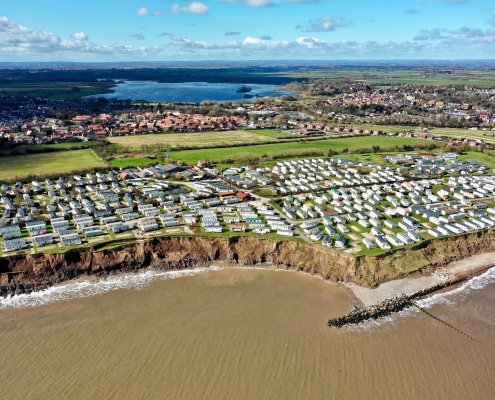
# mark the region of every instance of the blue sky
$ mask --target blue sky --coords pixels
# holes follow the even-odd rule
[[[315,59],[328,60],[351,59],[495,59],[495,0],[192,0],[3,0],[0,12],[0,61],[137,61],[200,60]]]

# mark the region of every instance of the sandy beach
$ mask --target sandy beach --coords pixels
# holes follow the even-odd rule
[[[434,274],[417,277],[404,278],[386,282],[373,289],[366,288],[352,283],[345,284],[353,293],[356,298],[365,306],[370,306],[382,301],[400,294],[404,294],[409,295],[447,280],[447,276],[433,275]],[[460,275],[495,266],[495,252],[490,252],[469,257],[463,260],[451,263],[445,269],[448,275]]]

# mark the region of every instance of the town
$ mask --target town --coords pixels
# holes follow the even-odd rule
[[[298,98],[289,96],[281,98],[264,98],[216,103],[209,102],[193,103],[165,103],[151,104],[144,102],[137,102],[84,99],[65,101],[42,99],[0,97],[0,104],[8,104],[0,108],[0,140],[6,144],[37,144],[69,141],[103,139],[113,136],[132,135],[169,132],[199,132],[259,128],[272,128],[291,129],[302,135],[309,136],[350,129],[357,132],[381,131],[385,125],[391,128],[386,131],[405,133],[420,132],[424,135],[439,137],[444,135],[451,140],[465,140],[468,135],[461,132],[455,135],[455,129],[471,130],[475,134],[476,146],[485,146],[494,141],[495,131],[495,111],[493,107],[495,89],[470,86],[450,86],[399,84],[387,86],[356,81],[329,81],[322,78],[294,85]],[[445,128],[454,130],[433,132],[431,128]]]

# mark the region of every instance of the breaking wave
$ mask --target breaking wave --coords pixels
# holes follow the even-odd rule
[[[212,266],[210,267],[199,268],[184,270],[162,271],[149,270],[141,272],[125,274],[102,278],[97,280],[80,280],[54,286],[41,291],[24,294],[14,295],[3,298],[0,298],[0,309],[36,307],[56,302],[64,301],[99,295],[117,290],[137,290],[148,286],[153,280],[161,280],[174,279],[191,276],[210,271],[222,270],[221,267]]]
[[[453,289],[445,292],[433,294],[421,299],[414,301],[417,305],[424,309],[429,309],[436,305],[440,305],[453,306],[475,292],[483,289],[490,285],[495,283],[495,266],[478,276],[475,276]],[[380,327],[391,326],[400,319],[414,315],[420,312],[416,307],[408,307],[398,312],[375,320],[367,320],[362,322],[355,326],[346,327],[348,331],[358,330],[363,331],[373,330]]]
[[[449,305],[453,305],[467,296],[486,287],[491,284],[495,283],[495,266],[482,274],[474,277],[470,279],[454,289],[446,292],[434,294],[423,299],[416,301],[416,304],[423,308],[430,308],[435,305],[440,304]]]

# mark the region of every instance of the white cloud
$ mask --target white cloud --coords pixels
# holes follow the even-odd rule
[[[6,51],[19,51],[38,50],[49,49],[55,47],[60,46],[61,40],[58,36],[52,33],[31,29],[11,21],[5,17],[0,17],[0,48]]]
[[[278,49],[286,47],[290,44],[286,41],[279,41],[253,37],[248,36],[243,40],[242,45],[249,48],[262,49]]]
[[[140,7],[137,11],[137,15],[142,16],[147,16],[151,13],[150,12],[148,8],[143,6],[144,7]]]
[[[145,55],[159,53],[162,49],[153,47],[136,47],[128,45],[115,43],[113,44],[97,44],[89,41],[87,35],[83,32],[77,32],[71,35],[69,40],[65,40],[53,33],[43,31],[29,28],[10,20],[5,17],[0,17],[0,57],[9,57],[38,59],[43,58],[49,54],[51,58],[56,57],[62,59],[76,59],[78,54],[91,55],[100,55],[104,57],[110,57],[117,55],[124,57],[147,56]]]
[[[254,7],[264,7],[273,5],[275,3],[271,0],[246,0],[243,2],[248,5]]]
[[[334,31],[335,29],[348,26],[348,24],[343,20],[339,18],[332,16],[323,16],[314,20],[310,20],[307,25],[303,29],[304,31],[309,32],[325,32]]]
[[[454,30],[441,29],[421,30],[419,34],[414,37],[414,41],[425,41],[443,43],[452,45],[456,43],[460,46],[465,45],[469,46],[470,45],[480,44],[489,45],[495,45],[495,20],[491,27],[485,30],[477,28],[462,27]]]
[[[258,8],[275,6],[284,3],[306,3],[304,4],[313,3],[317,3],[321,0],[224,0],[227,2],[232,3],[243,4],[252,7]]]
[[[321,45],[325,46],[325,42],[317,38],[311,37],[298,37],[295,42],[299,45],[307,48],[310,49],[317,47]]]
[[[201,49],[206,50],[215,50],[232,49],[236,49],[241,45],[235,41],[219,44],[210,43],[202,41],[197,41],[187,38],[174,38],[171,43],[173,47],[180,48],[186,50],[197,50]]]
[[[170,44],[179,51],[194,52],[210,58],[230,57],[257,58],[284,59],[312,58],[329,59],[379,59],[394,58],[398,59],[431,58],[444,58],[465,57],[465,48],[472,48],[480,58],[495,52],[495,27],[488,31],[470,30],[466,28],[461,28],[437,39],[438,33],[421,32],[415,40],[396,42],[392,41],[382,42],[372,41],[360,42],[343,40],[339,41],[331,41],[309,36],[301,36],[291,40],[274,40],[262,37],[247,36],[241,41],[236,41],[225,43],[212,43],[184,38],[175,40]]]
[[[174,13],[186,13],[202,15],[206,14],[209,10],[208,6],[201,2],[192,2],[184,6],[180,6],[176,4],[172,6],[172,10],[170,10]]]
[[[72,38],[75,40],[80,41],[84,41],[88,40],[88,37],[86,33],[82,32],[76,32],[72,34]]]
[[[139,16],[158,16],[162,14],[162,10],[155,10],[153,11],[143,6],[138,9],[136,13]]]

